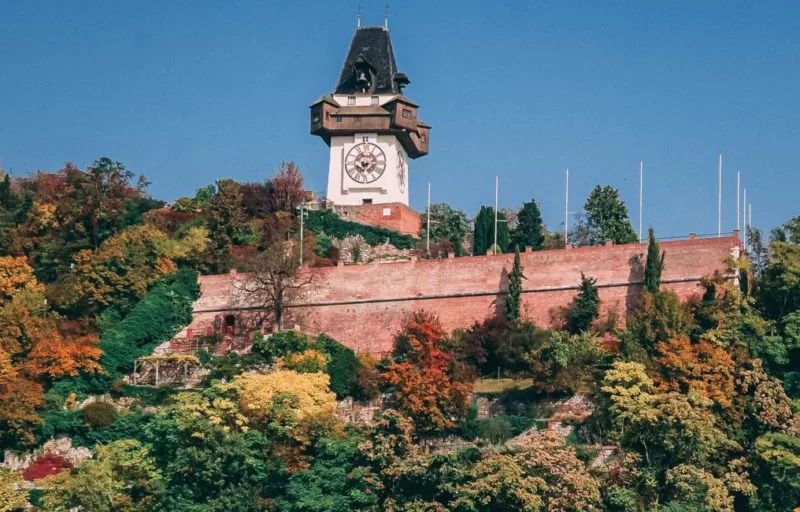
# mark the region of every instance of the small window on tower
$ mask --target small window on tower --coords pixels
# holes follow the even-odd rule
[[[371,198],[369,199],[364,199],[362,200],[362,204],[372,204],[373,200]]]
[[[377,96],[372,96],[371,99],[371,104],[374,105],[379,105],[379,97]]]
[[[342,116],[341,115],[337,115],[336,117],[336,121],[337,123],[341,123],[343,120]]]
[[[369,136],[362,136],[362,142],[367,143],[369,142]]]
[[[426,136],[425,134],[421,134],[420,137],[421,142],[424,143],[426,142]]]
[[[356,97],[354,96],[348,96],[348,105],[352,106],[355,105],[356,105]]]
[[[411,119],[412,117],[412,111],[404,108],[403,110],[402,108],[402,115],[404,118]]]

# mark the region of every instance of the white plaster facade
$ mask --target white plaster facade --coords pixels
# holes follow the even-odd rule
[[[338,205],[360,205],[366,203],[380,204],[387,203],[400,203],[409,206],[408,179],[408,157],[402,146],[394,135],[379,135],[372,133],[357,133],[349,136],[335,136],[331,138],[329,172],[327,192],[327,199]],[[383,173],[376,180],[369,183],[360,183],[351,178],[345,168],[345,160],[349,151],[355,146],[366,142],[378,146],[386,157],[386,163]],[[369,96],[365,97],[369,102]]]

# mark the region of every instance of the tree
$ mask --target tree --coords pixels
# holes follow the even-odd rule
[[[216,387],[197,393],[179,393],[149,421],[145,429],[145,439],[165,484],[154,509],[187,512],[200,510],[212,512],[249,512],[257,510],[260,492],[269,486],[270,476],[262,453],[267,444],[265,437],[258,431],[249,427],[249,421],[239,410],[237,403],[230,394]]]
[[[176,266],[169,254],[171,243],[166,234],[154,226],[140,225],[125,230],[104,241],[97,251],[83,250],[73,256],[74,269],[60,278],[55,292],[51,294],[60,306],[77,314],[100,314],[104,308],[111,307],[122,313],[126,312],[147,293],[148,289],[161,277],[176,271]]]
[[[13,512],[19,510],[23,510],[28,503],[27,497],[27,493],[21,485],[21,479],[17,473],[7,469],[2,468],[0,471],[0,512]]]
[[[247,220],[242,209],[242,194],[240,184],[230,179],[217,180],[217,192],[213,199],[210,211],[209,227],[212,241],[212,252],[215,262],[215,271],[219,273],[227,272],[231,264],[230,248],[237,242],[245,229]]]
[[[687,336],[657,343],[657,349],[660,354],[658,361],[661,366],[662,377],[659,382],[666,388],[685,393],[692,389],[699,391],[712,400],[721,408],[728,409],[732,406],[732,398],[734,394],[735,363],[728,353],[723,349],[702,340],[696,343],[692,343]]]
[[[734,512],[734,501],[727,488],[724,480],[717,478],[712,474],[695,466],[687,464],[682,464],[667,471],[666,480],[670,487],[673,499],[665,507],[666,511],[678,510],[699,510],[711,512]]]
[[[777,511],[782,510],[796,510],[800,501],[800,437],[777,433],[769,433],[757,439],[755,447],[758,456],[759,470],[756,480],[760,500],[763,510]]]
[[[585,217],[573,232],[579,239],[572,238],[576,245],[599,245],[609,240],[617,244],[637,242],[638,237],[631,224],[627,208],[619,196],[619,191],[611,186],[602,187],[598,185],[591,192],[584,206]]]
[[[28,289],[32,291],[43,291],[43,287],[36,279],[33,268],[28,265],[26,258],[22,257],[0,256],[0,307],[4,301],[10,299],[19,289]]]
[[[528,476],[546,483],[541,489],[545,511],[568,511],[597,512],[601,511],[601,482],[590,473],[586,465],[578,458],[575,448],[567,443],[561,435],[551,431],[543,431],[525,439],[515,448],[514,459]]]
[[[770,246],[769,257],[759,281],[759,301],[765,316],[771,319],[779,319],[794,311],[800,310],[800,246],[784,242],[772,242]]]
[[[519,322],[521,313],[521,304],[522,280],[526,278],[523,273],[523,268],[521,264],[520,257],[519,247],[516,247],[513,267],[512,271],[509,275],[509,285],[504,304],[504,311],[506,319],[513,324]]]
[[[430,237],[432,241],[446,240],[450,242],[454,251],[457,256],[462,256],[464,252],[463,244],[468,234],[469,226],[468,218],[464,212],[453,208],[445,203],[435,203],[430,205]],[[419,233],[419,237],[424,240],[427,235],[427,218],[425,218]]]
[[[255,427],[264,428],[271,422],[277,422],[287,426],[291,426],[315,416],[324,415],[332,415],[336,406],[336,398],[329,388],[330,377],[322,373],[301,373],[291,370],[284,370],[265,375],[244,374],[236,378],[232,384],[237,393],[241,409]]]
[[[596,284],[596,279],[587,277],[581,272],[581,283],[577,294],[571,303],[567,312],[567,330],[572,334],[576,334],[588,330],[599,315],[599,307],[600,301]]]
[[[531,247],[535,250],[543,249],[545,237],[545,232],[538,203],[534,199],[529,202],[524,202],[522,207],[517,216],[517,225],[511,236],[511,243],[519,247]]]
[[[276,174],[267,181],[267,188],[270,199],[270,206],[272,210],[288,212],[294,214],[295,210],[304,200],[304,190],[303,177],[298,167],[292,162],[283,162]]]
[[[599,362],[606,353],[602,345],[602,339],[592,333],[586,332],[571,336],[564,331],[552,331],[546,343],[531,351],[526,358],[529,362],[535,388],[551,393],[565,391],[570,391],[574,393],[593,393],[597,378],[596,371]]]
[[[442,349],[445,339],[444,331],[436,318],[432,315],[423,311],[417,311],[409,318],[395,338],[393,355],[394,361],[382,375],[384,382],[391,387],[401,410],[413,418],[418,429],[424,432],[433,432],[453,426],[453,418],[463,417],[467,410],[467,403],[471,388],[470,384],[459,379],[460,376],[454,374],[454,356]]]
[[[466,482],[457,488],[454,493],[456,497],[449,510],[469,512],[478,512],[486,510],[498,510],[536,512],[543,509],[542,491],[546,486],[545,482],[540,478],[527,475],[511,455],[494,454],[480,460],[468,473]]]
[[[703,467],[713,460],[718,460],[727,452],[742,449],[726,437],[716,424],[715,418],[710,409],[713,402],[692,389],[687,395],[673,392],[659,393],[641,363],[617,362],[605,373],[602,385],[601,404],[609,420],[611,438],[620,441],[622,446],[641,453],[648,467],[661,473],[668,467],[683,463],[693,464]]]
[[[660,288],[661,278],[664,267],[665,251],[659,255],[659,247],[654,235],[654,230],[650,227],[648,238],[649,236],[647,256],[644,278],[645,285],[645,289],[652,294],[657,293]]]
[[[255,306],[265,313],[271,313],[276,324],[282,328],[287,307],[303,297],[315,281],[316,272],[312,269],[302,271],[299,262],[299,244],[275,241],[263,252],[251,258],[245,265],[246,274],[234,281],[233,285],[237,295],[234,299],[250,306]]]
[[[147,448],[136,440],[126,439],[98,447],[95,457],[85,462],[73,473],[65,472],[45,479],[40,485],[47,490],[44,496],[44,502],[48,510],[67,512],[71,510],[88,510],[100,512],[142,512],[155,510],[155,500],[161,490],[162,482]]]
[[[474,223],[473,244],[472,253],[477,256],[486,254],[493,242],[493,231],[494,227],[493,208],[484,206],[481,206],[478,214],[475,219]]]
[[[4,173],[0,168],[0,208],[7,210],[11,209],[13,205],[13,194],[11,188],[11,182],[10,175]]]

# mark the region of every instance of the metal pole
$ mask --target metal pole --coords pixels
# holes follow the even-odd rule
[[[721,152],[719,156],[718,179],[718,237],[722,236],[721,235],[721,226],[722,204],[722,156]]]
[[[427,208],[427,217],[426,240],[426,251],[429,256],[430,254],[430,227],[431,205],[431,184],[429,181],[428,185]]]
[[[741,192],[740,190],[741,172],[737,170],[737,226],[737,231],[740,231],[740,204]]]
[[[497,254],[497,241],[498,219],[498,212],[499,190],[499,178],[500,177],[496,176],[496,191],[495,198],[494,221],[494,243],[492,248],[493,254]]]
[[[639,206],[639,240],[641,243],[643,236],[643,161],[640,161],[640,183]]]
[[[300,265],[302,268],[303,262],[303,249],[304,227],[304,212],[302,204],[299,208],[300,212],[300,255],[299,257]]]
[[[568,223],[569,215],[569,170],[567,167],[566,172],[566,181],[565,204],[565,210],[564,233],[564,242],[566,246],[568,239],[568,231],[569,221]]]
[[[745,187],[743,190],[743,210],[742,217],[743,235],[743,239],[745,251],[747,251],[748,239],[748,229],[746,217],[747,207],[747,191]]]

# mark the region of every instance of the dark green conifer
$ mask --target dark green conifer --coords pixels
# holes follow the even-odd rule
[[[646,264],[644,278],[645,287],[647,291],[654,294],[658,292],[660,287],[662,273],[664,268],[664,261],[665,253],[659,254],[659,247],[654,235],[654,231],[651,227],[649,230],[649,239]]]
[[[521,311],[521,302],[522,280],[526,278],[523,273],[523,268],[521,264],[519,248],[518,245],[515,249],[515,256],[512,271],[509,275],[509,286],[504,305],[504,310],[505,316],[509,323],[515,324],[520,321]]]

